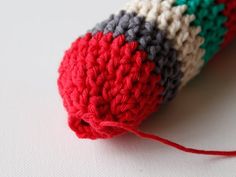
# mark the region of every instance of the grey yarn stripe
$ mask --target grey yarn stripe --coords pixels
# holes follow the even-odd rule
[[[181,71],[181,63],[177,59],[177,52],[172,46],[170,42],[166,37],[165,32],[158,30],[154,22],[147,22],[144,17],[137,16],[136,13],[128,13],[125,11],[120,11],[119,15],[112,15],[106,20],[98,24],[90,31],[94,34],[98,32],[102,32],[106,34],[106,33],[113,32],[113,37],[116,37],[122,34],[124,34],[128,42],[135,41],[139,42],[139,50],[145,50],[148,54],[148,58],[155,63],[156,67],[156,73],[161,75],[161,84],[165,89],[163,95],[164,103],[171,101],[176,94],[180,85],[181,79],[183,75]]]

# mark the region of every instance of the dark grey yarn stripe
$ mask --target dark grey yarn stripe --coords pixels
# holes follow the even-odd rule
[[[164,103],[171,101],[176,94],[182,78],[183,74],[180,69],[182,64],[177,60],[177,52],[172,46],[170,41],[166,37],[165,32],[158,30],[154,22],[147,22],[144,17],[137,16],[136,13],[127,13],[126,11],[122,11],[117,15],[111,15],[110,18],[98,24],[90,31],[94,34],[98,32],[108,33],[109,32],[113,32],[113,36],[116,37],[122,34],[126,35],[126,40],[130,42],[131,41],[135,41],[139,42],[139,50],[145,50],[148,54],[148,58],[153,61],[156,65],[156,73],[161,75],[161,83],[165,90],[163,94]]]

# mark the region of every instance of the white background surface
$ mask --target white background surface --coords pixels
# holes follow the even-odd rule
[[[7,177],[135,177],[236,177],[236,158],[210,157],[183,153],[154,142],[139,139],[132,135],[127,135],[110,140],[102,140],[94,141],[77,139],[67,126],[66,114],[58,94],[56,82],[58,66],[64,51],[75,38],[100,21],[106,18],[113,12],[122,7],[126,0],[113,1],[109,0],[67,0],[48,0],[34,1],[30,0],[12,1],[1,1],[0,10],[0,138],[0,177]],[[236,78],[236,42],[226,49],[212,62],[205,68],[201,75],[187,86],[168,107],[164,108],[158,113],[154,115],[142,125],[142,129],[162,136],[191,147],[211,149],[236,149]]]

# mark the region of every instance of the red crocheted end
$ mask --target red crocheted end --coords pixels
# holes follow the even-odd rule
[[[99,32],[93,36],[91,32],[76,40],[72,45],[70,49],[66,51],[64,58],[60,66],[58,84],[60,93],[63,99],[64,105],[69,115],[69,125],[79,138],[88,138],[92,139],[103,138],[110,138],[116,135],[123,134],[125,130],[113,127],[106,127],[99,125],[104,121],[111,121],[125,124],[133,128],[138,127],[140,123],[152,113],[157,110],[162,101],[163,88],[160,84],[160,75],[155,74],[155,64],[147,59],[147,53],[138,49],[138,42],[126,42],[124,34],[114,38],[112,33],[105,34]]]

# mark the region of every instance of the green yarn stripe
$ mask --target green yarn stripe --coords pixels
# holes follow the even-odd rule
[[[221,45],[224,40],[224,37],[227,31],[228,30],[224,27],[224,23],[225,23],[227,19],[221,12],[224,10],[225,6],[224,4],[216,4],[214,0],[176,0],[176,4],[174,5],[187,5],[188,7],[186,14],[187,13],[188,14],[195,15],[196,19],[192,22],[192,25],[201,27],[201,32],[199,35],[205,39],[204,43],[201,47],[205,49],[206,52],[204,58],[203,58],[206,64],[219,50]]]

